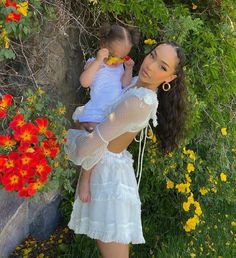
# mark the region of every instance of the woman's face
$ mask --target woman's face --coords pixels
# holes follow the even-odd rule
[[[169,82],[173,80],[177,77],[175,74],[175,68],[179,61],[177,55],[176,50],[170,45],[166,44],[162,44],[158,46],[151,52],[151,53],[146,56],[143,62],[139,71],[139,83],[151,89],[155,90],[158,86],[164,82]]]

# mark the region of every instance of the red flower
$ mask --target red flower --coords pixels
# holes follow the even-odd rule
[[[17,8],[17,6],[16,2],[10,0],[6,0],[5,5],[5,7],[9,7],[12,6],[16,8]]]
[[[18,192],[18,196],[21,197],[29,197],[30,195],[28,191],[29,189],[28,188],[30,187],[26,186],[23,186]]]
[[[30,183],[28,187],[28,192],[30,196],[36,195],[35,194],[37,191],[39,189],[44,185],[42,181],[38,180],[37,181]]]
[[[31,153],[24,152],[24,154],[23,152],[19,159],[20,163],[20,166],[24,168],[29,167],[35,166],[34,165],[36,161],[37,163],[35,155]]]
[[[7,109],[10,105],[12,101],[12,95],[8,94],[4,95],[2,98],[2,100],[0,100],[0,118],[1,118],[5,117]]]
[[[46,159],[45,158],[41,159],[35,166],[35,170],[36,172],[35,174],[39,176],[41,181],[44,182],[48,181],[47,180],[48,175],[51,171],[52,170],[50,166],[48,164]]]
[[[16,143],[16,142],[13,137],[14,136],[8,135],[0,135],[0,146],[4,146],[6,148],[12,148]]]
[[[6,161],[3,164],[3,168],[6,172],[10,172],[16,169],[18,165],[19,159],[19,154],[16,152],[11,152],[11,153],[4,158],[4,157],[2,158]]]
[[[12,120],[10,123],[10,125],[9,125],[12,130],[16,131],[18,130],[25,124],[24,117],[22,114],[18,113]]]
[[[33,143],[37,144],[38,140],[38,129],[33,123],[29,122],[30,123],[25,123],[20,129],[15,132],[14,137],[15,139],[25,143]]]
[[[22,15],[21,14],[21,13],[13,11],[11,11],[6,17],[6,21],[9,22],[15,21],[18,22],[20,21]],[[17,11],[17,3],[13,1],[7,0],[5,4],[5,7],[14,7]]]
[[[48,124],[48,119],[46,118],[37,118],[36,120],[35,118],[35,122],[37,123],[39,129],[39,133],[43,134],[49,138],[52,137],[53,134],[52,131],[47,130]]]
[[[46,140],[43,141],[42,152],[43,152],[45,156],[49,156],[53,159],[55,158],[58,153],[60,149],[60,145],[56,143],[56,139],[54,136],[53,138]]]
[[[19,22],[21,18],[21,14],[20,13],[16,13],[13,11],[11,11],[6,17],[6,22],[10,22],[14,21]]]
[[[7,155],[3,154],[1,155],[0,156],[0,169],[1,171],[4,167],[5,163],[7,159]]]
[[[34,172],[33,168],[26,168],[28,169],[21,167],[20,166],[17,170],[17,174],[20,176],[21,176],[23,183],[27,183],[29,179],[33,177],[34,176]]]
[[[5,187],[5,190],[8,191],[16,190],[20,190],[23,185],[22,182],[21,177],[15,172],[11,172],[13,173],[7,173],[2,176],[2,183]]]

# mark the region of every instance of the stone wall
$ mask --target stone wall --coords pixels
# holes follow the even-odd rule
[[[79,78],[83,65],[83,56],[79,44],[79,29],[75,28],[68,28],[52,21],[45,24],[43,32],[36,35],[25,47],[25,52],[28,64],[17,65],[17,73],[23,75],[29,76],[32,71],[35,82],[44,88],[51,98],[56,98],[65,104],[67,111],[67,116],[70,117],[74,109],[79,103]],[[39,203],[30,201],[26,198],[20,198],[14,193],[9,193],[3,190],[0,191],[0,257],[5,258],[14,250],[16,245],[20,244],[29,234],[41,239],[47,239],[57,225],[60,215],[58,211],[58,207],[60,200],[60,193],[56,188],[53,192],[43,195]],[[11,85],[15,83],[14,77],[7,78]]]

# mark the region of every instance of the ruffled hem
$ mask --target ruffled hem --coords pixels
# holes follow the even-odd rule
[[[142,229],[138,229],[130,231],[127,230],[128,227],[133,226],[135,226],[130,223],[125,225],[116,225],[116,229],[118,227],[127,228],[124,230],[120,230],[120,233],[111,232],[107,231],[100,231],[95,229],[91,230],[90,228],[89,230],[90,224],[93,224],[98,223],[96,222],[92,222],[87,220],[87,222],[83,224],[83,227],[76,225],[81,225],[77,223],[79,222],[71,220],[68,225],[69,228],[75,232],[75,234],[83,234],[93,239],[98,239],[106,243],[113,242],[125,244],[133,243],[131,244],[141,244],[145,243],[145,241],[141,233],[139,232],[142,232]],[[122,233],[126,231],[126,234]],[[132,237],[132,235],[134,236],[136,237]],[[94,225],[92,227],[94,228]]]

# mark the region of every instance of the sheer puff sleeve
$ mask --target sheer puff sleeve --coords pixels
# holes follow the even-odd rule
[[[66,140],[65,150],[69,158],[73,163],[77,165],[81,165],[85,169],[91,169],[102,157],[107,148],[108,143],[112,140],[125,133],[131,131],[138,131],[145,127],[149,120],[152,109],[152,105],[139,98],[138,96],[130,96],[121,102],[117,105],[113,112],[110,113],[104,122],[96,126],[95,130],[91,133],[81,130],[69,129],[66,137],[67,141]]]

